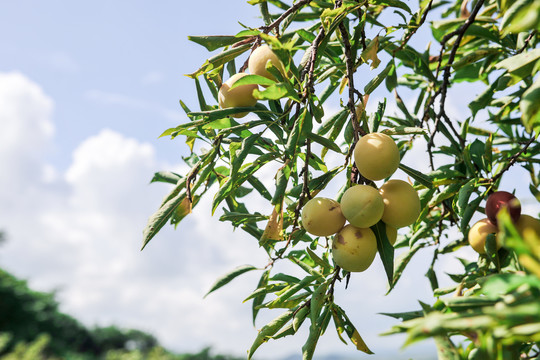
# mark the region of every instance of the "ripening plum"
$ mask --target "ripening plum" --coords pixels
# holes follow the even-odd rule
[[[377,189],[367,185],[356,185],[346,190],[340,201],[343,214],[350,224],[356,227],[363,228],[368,228],[376,224],[381,218],[383,214],[384,208],[383,200]]]
[[[521,211],[521,205],[518,199],[512,194],[508,192],[504,191],[498,191],[489,195],[486,202],[485,211],[487,217],[493,224],[497,224],[497,214],[501,208],[506,207],[508,209],[510,216],[514,223],[516,223],[520,217]]]
[[[302,225],[307,232],[316,236],[329,236],[337,233],[345,224],[346,220],[342,213],[340,204],[336,201],[328,198],[316,197],[307,202],[302,209],[301,217],[302,219]]]
[[[539,239],[540,237],[540,220],[533,217],[529,215],[523,214],[522,213],[519,219],[516,224],[516,227],[518,231],[522,237],[524,236],[526,231],[532,231]]]
[[[269,60],[272,65],[282,72],[284,72],[284,68],[283,64],[269,46],[265,44],[260,46],[253,51],[249,58],[248,63],[249,73],[262,76],[272,80],[276,80],[272,74],[266,70],[266,66]]]
[[[218,94],[218,99],[219,107],[223,109],[234,107],[248,107],[253,106],[258,102],[253,95],[253,91],[259,88],[256,84],[241,85],[231,90],[232,85],[241,78],[247,75],[246,73],[237,73],[230,77],[227,81],[222,84]],[[240,118],[246,116],[248,112],[240,113],[231,115],[236,118]]]
[[[497,234],[498,230],[497,226],[491,223],[489,219],[485,218],[477,222],[470,228],[468,236],[468,241],[472,248],[477,252],[481,254],[485,254],[485,245],[488,234]],[[497,237],[497,249],[501,248],[501,243]]]
[[[377,243],[375,235],[371,229],[367,228],[358,228],[352,225],[348,224],[339,231],[334,237],[332,244],[332,252],[335,263],[342,268],[350,272],[361,272],[365,270],[372,264],[377,252]]]
[[[382,217],[383,222],[388,225],[399,228],[413,224],[417,219],[421,211],[420,200],[416,191],[410,184],[402,180],[392,179],[383,184],[379,190],[384,203],[384,211]]]
[[[382,133],[370,133],[361,137],[356,144],[354,151],[354,157],[355,163],[361,175],[366,178],[373,181],[381,180],[390,176],[396,171],[399,165],[400,159],[399,151],[397,145],[391,137]]]

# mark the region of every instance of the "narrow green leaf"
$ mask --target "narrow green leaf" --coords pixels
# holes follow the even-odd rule
[[[201,87],[200,82],[198,78],[194,78],[195,82],[197,95],[200,109],[203,111],[211,110],[211,109],[207,104]]]
[[[145,248],[148,243],[159,231],[167,222],[173,214],[176,209],[181,202],[185,199],[187,195],[184,190],[173,197],[164,204],[150,217],[146,226],[143,232],[143,244],[141,250]]]
[[[334,313],[334,320],[336,324],[336,329],[338,326],[338,322],[340,327],[345,331],[350,339],[356,346],[357,350],[361,351],[367,354],[374,354],[368,347],[353,324],[348,317],[343,309],[336,304],[332,304],[332,309]],[[336,323],[336,317],[338,320]],[[339,331],[338,329],[338,334],[340,334]]]
[[[402,9],[406,11],[410,14],[412,14],[412,12],[408,5],[402,1],[398,0],[371,0],[368,2],[372,4],[379,5],[388,6]]]
[[[394,70],[395,66],[394,62],[389,62],[389,64],[376,76],[364,87],[364,93],[367,94],[371,94],[382,82],[392,70]]]
[[[373,113],[370,117],[368,121],[368,127],[371,133],[372,132],[377,132],[380,124],[383,119],[384,114],[386,107],[386,97],[384,100],[379,102],[377,106],[377,111]]]
[[[379,313],[379,314],[391,317],[396,319],[400,319],[403,321],[405,321],[418,318],[423,316],[424,315],[423,311],[419,310],[417,311],[412,311],[396,313]]]
[[[315,280],[320,276],[307,276],[298,283],[291,286],[277,297],[277,298],[266,305],[270,308],[275,308],[280,307],[290,298],[295,294],[301,290],[305,289]]]
[[[472,217],[476,211],[478,209],[479,205],[483,199],[483,196],[479,196],[479,197],[470,202],[465,206],[460,219],[460,229],[463,234],[466,234],[466,231],[469,225],[469,223]]]
[[[308,133],[308,138],[313,141],[320,144],[326,148],[330,149],[337,153],[342,154],[342,152],[339,146],[333,141],[329,139],[314,133]]]
[[[383,133],[389,135],[402,135],[421,134],[426,134],[426,130],[422,128],[418,127],[398,126],[399,127],[385,129],[381,131]]]
[[[530,75],[532,69],[534,65],[540,58],[540,49],[534,49],[529,51],[518,54],[503,60],[495,65],[495,68],[500,69],[505,69],[511,74],[519,76],[519,78],[523,78],[526,76]]]
[[[376,237],[378,251],[384,267],[387,277],[389,285],[391,285],[394,274],[394,248],[390,243],[387,236],[386,231],[386,224],[380,220],[376,225],[372,226],[371,229],[374,233]]]
[[[248,352],[248,360],[250,360],[257,349],[261,345],[269,339],[279,331],[292,317],[294,312],[293,310],[290,310],[277,317],[269,323],[262,328],[259,332],[250,349]]]
[[[416,242],[409,251],[400,255],[396,260],[396,263],[394,273],[390,287],[386,294],[390,293],[397,283],[406,267],[409,263],[413,256],[421,249],[426,245],[424,243]]]
[[[302,308],[295,313],[293,320],[293,328],[295,332],[299,329],[306,318],[310,310],[311,309],[307,306],[303,306]]]
[[[245,44],[225,51],[207,60],[198,70],[191,74],[188,74],[189,77],[195,78],[205,73],[217,68],[222,65],[234,59],[243,53],[251,48],[251,44]]]
[[[533,85],[528,88],[523,94],[519,105],[522,115],[521,119],[523,124],[526,128],[529,133],[534,130],[537,134],[539,133],[540,125],[540,77],[537,77]]]
[[[458,213],[461,217],[469,204],[470,197],[476,188],[477,182],[477,178],[472,178],[474,179],[469,180],[466,184],[462,186],[458,193],[457,201],[456,206]]]
[[[405,172],[406,174],[410,176],[416,181],[420,184],[428,188],[432,188],[433,184],[431,178],[425,174],[424,174],[405,165],[401,163],[400,162],[399,167],[399,168]]]
[[[192,41],[207,48],[209,51],[213,51],[222,47],[230,45],[242,40],[242,38],[234,36],[221,36],[188,36],[188,40]]]
[[[188,113],[188,116],[193,117],[197,117],[202,116],[208,118],[204,120],[199,120],[202,122],[209,122],[218,119],[220,119],[226,116],[235,114],[243,112],[266,112],[269,110],[264,110],[259,107],[256,106],[252,107],[241,107],[221,109],[207,111],[193,112]],[[193,127],[193,124],[187,123],[189,124],[182,124],[186,127]],[[197,123],[195,121],[191,123]]]
[[[286,190],[291,172],[291,168],[289,163],[286,163],[279,169],[276,175],[276,188],[273,196],[271,201],[272,205],[277,205],[282,203],[282,200]]]
[[[328,270],[332,269],[332,266],[326,261],[325,261],[316,254],[308,247],[307,246],[306,251],[312,260],[324,270]]]
[[[251,75],[248,75],[244,76],[235,82],[234,83],[230,88],[231,90],[239,86],[245,85],[249,85],[254,84],[266,86],[274,85],[276,83],[275,81],[270,79],[263,76],[250,74]]]
[[[244,265],[236,268],[230,272],[217,279],[208,292],[203,296],[206,297],[211,293],[227,284],[237,277],[249,271],[256,270],[257,268],[251,265]]]
[[[322,308],[326,301],[326,292],[330,283],[326,280],[323,284],[319,285],[313,294],[311,298],[310,307],[310,314],[311,322],[315,324],[320,314]]]
[[[168,171],[162,171],[154,174],[154,176],[150,182],[152,183],[155,182],[162,182],[174,184],[177,184],[179,180],[184,179],[179,175],[178,174]]]
[[[326,307],[315,323],[311,324],[308,338],[302,348],[302,360],[312,360],[315,350],[317,344],[321,334],[324,330],[330,317],[329,307]]]

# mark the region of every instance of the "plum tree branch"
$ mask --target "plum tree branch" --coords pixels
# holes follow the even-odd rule
[[[300,1],[293,5],[281,15],[273,22],[270,25],[261,27],[261,28],[265,34],[269,33],[270,31],[275,30],[277,36],[279,36],[279,31],[278,29],[281,22],[291,14],[299,9],[305,5],[309,4],[312,0],[300,0]]]
[[[519,54],[523,52],[528,46],[532,38],[537,34],[537,30],[533,30],[526,39],[525,38],[524,45],[515,53],[518,54]]]
[[[509,158],[509,160],[505,167],[491,178],[489,181],[489,183],[493,184],[497,182],[502,176],[505,172],[509,170],[511,166],[512,166],[516,163],[520,156],[526,153],[530,145],[537,139],[538,135],[533,135],[525,144],[522,149],[521,149]]]
[[[421,26],[423,25],[432,6],[433,0],[430,0],[430,1],[426,7],[419,22],[412,31],[407,34],[404,38],[399,47],[393,51],[393,55],[395,56],[395,54],[403,49],[408,42]]]
[[[436,98],[440,97],[438,106],[439,111],[435,113],[434,123],[434,127],[431,133],[428,143],[428,152],[430,156],[430,164],[432,169],[434,169],[432,148],[434,145],[434,140],[435,136],[438,131],[439,124],[441,120],[445,122],[458,140],[461,146],[465,147],[465,141],[455,127],[446,113],[445,108],[448,87],[450,83],[450,77],[452,66],[454,62],[457,51],[467,30],[474,22],[478,13],[483,5],[485,0],[479,0],[476,4],[470,15],[459,28],[445,35],[441,40],[441,49],[438,58],[438,62],[436,70],[435,79],[437,79],[441,69],[444,52],[447,42],[452,38],[457,36],[451,49],[446,63],[443,70],[443,74],[442,83],[429,100],[424,110],[423,123],[429,118],[430,111],[435,105]]]

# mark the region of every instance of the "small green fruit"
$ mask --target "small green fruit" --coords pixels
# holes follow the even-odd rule
[[[393,139],[388,135],[381,133],[370,133],[361,137],[356,144],[354,151],[354,157],[355,163],[361,175],[370,180],[375,181],[384,179],[392,175],[398,168],[400,160],[399,150]]]
[[[382,216],[383,222],[396,228],[399,228],[413,224],[417,219],[421,210],[420,200],[416,191],[410,184],[404,181],[396,179],[392,179],[383,184],[379,190],[384,202],[384,212]]]
[[[272,65],[278,69],[279,71],[284,72],[284,68],[283,64],[269,46],[265,44],[260,46],[253,51],[249,58],[248,63],[248,69],[251,74],[260,75],[272,80],[276,80],[274,76],[269,72],[266,69],[267,62],[270,61]]]
[[[224,109],[234,107],[249,107],[254,106],[257,102],[253,95],[253,91],[259,88],[256,84],[242,85],[231,89],[232,85],[237,81],[248,74],[244,73],[237,73],[230,77],[227,81],[222,84],[218,94],[218,103],[220,108]],[[240,113],[231,115],[236,118],[240,118],[246,116],[248,112]]]
[[[474,250],[480,254],[485,254],[485,245],[487,238],[489,234],[497,234],[498,230],[497,226],[493,225],[489,220],[490,219],[485,218],[475,223],[470,229],[468,235],[468,241],[471,246]],[[501,248],[501,244],[497,237],[497,249]]]
[[[307,232],[316,236],[329,236],[338,232],[344,225],[346,220],[342,213],[340,204],[336,201],[328,198],[317,197],[308,201],[303,207],[301,216],[302,220],[302,225]]]
[[[332,252],[335,263],[346,271],[353,272],[360,272],[364,271],[372,264],[377,252],[377,243],[375,235],[371,229],[367,228],[358,228],[348,224],[335,235],[332,244]]]
[[[350,224],[356,227],[363,228],[368,228],[376,224],[382,217],[384,209],[383,199],[377,190],[377,189],[367,185],[356,185],[346,190],[340,201],[343,214]]]

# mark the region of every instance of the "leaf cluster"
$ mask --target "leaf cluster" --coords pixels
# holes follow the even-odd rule
[[[472,341],[478,352],[497,347],[503,337],[492,334],[511,334],[514,323],[497,323],[499,306],[510,316],[535,310],[534,305],[518,308],[504,299],[482,294],[478,303],[465,305],[439,298],[459,288],[490,288],[494,274],[505,273],[510,282],[533,279],[517,273],[523,271],[515,235],[508,242],[508,247],[474,263],[465,263],[465,273],[451,275],[458,284],[451,290],[440,289],[436,266],[439,257],[454,253],[467,244],[467,234],[474,214],[485,212],[481,205],[488,194],[497,189],[512,167],[522,166],[530,175],[530,192],[539,200],[540,179],[537,135],[540,129],[540,66],[538,2],[530,0],[512,2],[501,0],[449,1],[421,0],[415,10],[401,0],[299,0],[289,4],[280,0],[252,0],[247,3],[259,7],[264,25],[247,27],[236,35],[193,36],[189,39],[216,53],[189,75],[194,80],[199,109],[192,110],[180,100],[187,121],[163,132],[162,136],[185,139],[191,154],[183,159],[191,169],[184,175],[167,172],[156,173],[152,181],[170,183],[172,190],[149,220],[143,234],[143,249],[168,221],[176,227],[208,192],[213,193],[212,214],[251,235],[270,258],[267,266],[245,265],[218,279],[210,293],[249,271],[262,271],[254,292],[245,299],[252,302],[253,322],[261,309],[283,309],[283,313],[261,328],[249,352],[249,358],[265,341],[295,334],[305,322],[310,332],[302,349],[304,359],[312,359],[318,340],[332,321],[342,341],[347,337],[359,350],[370,353],[343,308],[338,305],[332,293],[337,282],[352,276],[333,263],[328,239],[309,236],[301,226],[300,212],[306,201],[339,182],[338,198],[348,187],[360,183],[377,186],[361,176],[350,156],[360,135],[380,131],[395,137],[402,159],[422,147],[427,150],[417,164],[429,164],[429,171],[419,170],[403,163],[399,165],[419,193],[422,211],[415,224],[402,231],[394,248],[390,247],[381,223],[374,228],[391,293],[416,254],[432,249],[433,259],[426,275],[434,293],[435,305],[403,315],[407,321],[397,330],[408,333],[411,342],[431,336],[441,342],[441,353],[457,354],[449,337],[463,330],[472,318],[488,342]],[[254,107],[220,109],[216,104],[223,79],[245,69],[248,55],[263,42],[269,44],[286,68],[281,72],[269,63],[267,67],[275,81],[255,75],[246,76],[235,85],[258,84],[261,88],[253,94],[259,101]],[[434,45],[420,50],[411,45],[419,28],[430,29]],[[275,273],[274,265],[281,261],[292,261],[303,275]],[[451,97],[454,103],[467,104],[468,117],[459,117],[450,112],[446,102]],[[478,96],[463,100],[459,93],[473,82],[485,88]],[[393,96],[380,102],[374,112],[366,110],[370,95],[382,93]],[[254,198],[265,201],[268,208],[253,210]],[[276,172],[271,180],[260,176],[263,167]],[[536,340],[526,334],[514,337],[523,344]],[[246,120],[237,120],[230,115],[251,112]],[[325,113],[336,100],[340,103],[334,114]],[[390,100],[398,110],[395,114],[386,114]],[[508,297],[517,289],[500,289]],[[198,152],[195,145],[200,143],[207,148]],[[427,323],[433,325],[433,331],[422,327]]]

